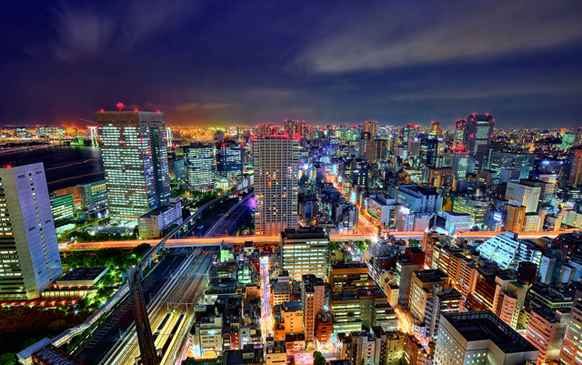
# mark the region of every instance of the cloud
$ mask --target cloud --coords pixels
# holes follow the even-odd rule
[[[442,90],[438,90],[434,92],[426,92],[422,91],[406,93],[407,92],[400,92],[396,95],[389,97],[389,99],[396,100],[427,100],[431,99],[438,100],[451,100],[476,99],[530,96],[550,95],[555,96],[568,96],[582,93],[582,84],[578,83],[567,85],[547,85],[543,86],[535,85],[526,85],[504,86],[500,85],[492,86],[481,86],[477,88],[467,88],[462,85],[449,86]]]
[[[199,110],[208,111],[212,111],[224,109],[231,108],[235,106],[234,104],[220,103],[215,102],[213,103],[199,103],[191,102],[189,103],[181,103],[176,105],[175,109],[179,112],[190,112]]]
[[[106,54],[114,45],[117,49],[128,50],[137,43],[155,35],[162,34],[180,25],[191,15],[198,6],[198,1],[176,0],[157,1],[153,0],[132,0],[127,3],[119,3],[109,6],[105,4],[98,8],[73,3],[73,6],[62,1],[53,11],[56,37],[53,43],[53,52],[56,59],[67,61],[73,61],[80,58],[100,56]]]
[[[115,22],[110,18],[88,10],[84,10],[76,11],[65,5],[61,5],[61,7],[55,11],[55,21],[57,33],[57,40],[54,44],[53,48],[55,57],[60,60],[71,61],[79,57],[86,56],[95,56],[101,53],[106,47],[113,33],[115,26]]]
[[[494,57],[526,51],[548,48],[582,40],[582,2],[575,0],[564,0],[553,2],[545,0],[483,1],[463,5],[450,2],[438,1],[412,5],[407,1],[405,6],[394,2],[387,2],[380,9],[373,9],[357,21],[346,25],[345,30],[325,37],[320,41],[312,44],[297,58],[296,63],[312,71],[322,73],[336,73],[393,68],[411,65],[436,63]]]

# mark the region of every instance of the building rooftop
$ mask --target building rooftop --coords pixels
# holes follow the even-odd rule
[[[292,229],[287,229],[281,232],[282,239],[307,239],[318,238],[329,239],[328,235],[322,228],[314,227],[306,227],[308,228]]]
[[[523,337],[490,311],[479,311],[477,312],[466,312],[447,314],[442,315],[459,333],[463,338],[469,342],[475,341],[490,340],[505,353],[512,353],[532,351],[538,350]]]
[[[435,282],[442,281],[443,279],[448,277],[446,274],[439,269],[431,269],[433,270],[429,270],[415,271],[414,274],[420,281],[425,282]]]
[[[106,267],[88,267],[86,268],[74,268],[66,273],[66,274],[57,281],[61,283],[68,281],[82,281],[95,280],[105,272],[109,269]]]

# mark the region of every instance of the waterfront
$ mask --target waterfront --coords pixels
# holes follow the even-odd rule
[[[23,149],[21,152],[0,154],[0,166],[29,164],[43,161],[46,173],[49,192],[70,186],[88,183],[104,179],[101,155],[99,148],[87,146],[49,146],[47,147],[32,149]]]

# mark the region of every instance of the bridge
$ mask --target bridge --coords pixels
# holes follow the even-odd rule
[[[249,236],[226,236],[204,237],[189,237],[180,239],[170,238],[164,240],[164,245],[173,247],[206,246],[211,246],[222,243],[233,244],[241,244],[248,242],[271,244],[280,242],[281,236]],[[79,243],[66,245],[60,245],[60,250],[92,250],[102,248],[131,248],[141,244],[147,243],[151,245],[157,244],[161,241],[155,240],[128,240],[126,241],[110,241]],[[544,237],[555,238],[560,234],[573,232],[575,229],[563,230],[565,231],[517,232],[520,239],[537,239]],[[456,237],[475,240],[486,240],[506,232],[476,232],[470,231],[468,232],[457,233]],[[330,234],[330,240],[336,242],[354,241],[372,239],[374,235],[364,234]],[[392,232],[389,234],[399,239],[423,239],[425,231],[412,231],[410,232]]]

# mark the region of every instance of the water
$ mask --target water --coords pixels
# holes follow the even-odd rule
[[[51,146],[28,150],[23,150],[9,151],[5,153],[0,153],[0,167],[9,164],[18,165],[35,163],[40,162],[44,163],[48,186],[48,190],[51,192],[55,190],[79,184],[84,184],[105,179],[104,178],[101,155],[100,151],[97,147],[79,146]]]

